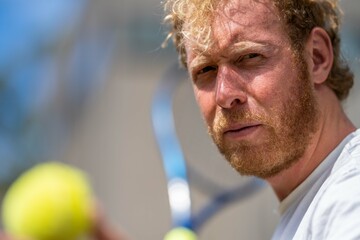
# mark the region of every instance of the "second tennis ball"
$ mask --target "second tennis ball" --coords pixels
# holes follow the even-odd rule
[[[197,240],[196,234],[194,232],[189,229],[182,227],[177,227],[168,232],[164,238],[164,240]]]
[[[48,162],[36,166],[22,174],[10,187],[3,200],[3,223],[6,232],[15,237],[28,237],[39,240],[74,240],[89,231],[91,227],[91,216],[94,206],[91,187],[84,173],[80,170],[64,164],[56,162]]]

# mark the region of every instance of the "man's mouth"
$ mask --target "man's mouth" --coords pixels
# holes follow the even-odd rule
[[[240,139],[244,138],[249,137],[253,134],[258,130],[260,129],[261,125],[262,124],[256,123],[248,123],[246,124],[242,124],[230,126],[231,127],[226,128],[223,134],[225,138],[236,139]]]

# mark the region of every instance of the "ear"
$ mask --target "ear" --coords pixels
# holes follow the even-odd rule
[[[311,58],[309,59],[311,62],[309,71],[312,76],[313,82],[316,84],[321,84],[325,82],[331,70],[333,63],[333,49],[331,41],[329,36],[325,30],[319,27],[315,27],[311,32],[306,45],[306,51],[310,54]]]

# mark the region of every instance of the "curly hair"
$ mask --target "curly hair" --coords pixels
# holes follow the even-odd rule
[[[277,9],[281,20],[287,33],[293,48],[296,54],[302,54],[304,50],[305,44],[313,28],[318,27],[325,29],[331,40],[333,49],[334,59],[332,68],[326,83],[334,92],[340,101],[347,97],[352,86],[354,76],[346,62],[343,58],[340,51],[340,37],[339,33],[341,13],[338,4],[338,0],[271,0]],[[186,68],[186,53],[184,43],[185,41],[194,42],[202,47],[205,51],[211,47],[211,36],[212,32],[211,25],[216,10],[219,4],[225,4],[227,0],[165,0],[164,5],[165,15],[164,21],[171,25],[171,29],[166,40],[172,38],[179,55],[181,61]]]

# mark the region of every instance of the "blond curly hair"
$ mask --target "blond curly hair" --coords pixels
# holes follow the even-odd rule
[[[298,54],[302,54],[304,49],[304,45],[311,31],[315,27],[320,27],[326,30],[331,40],[333,48],[334,58],[333,66],[326,82],[326,83],[334,92],[340,101],[344,99],[348,96],[350,90],[353,85],[353,74],[344,59],[342,58],[340,50],[340,37],[339,33],[341,13],[338,4],[338,0],[271,0],[277,9],[290,40],[294,51]],[[185,41],[195,42],[205,50],[211,47],[211,36],[212,32],[211,25],[215,12],[219,4],[226,4],[226,0],[165,0],[164,4],[165,14],[164,21],[170,25],[171,29],[166,40],[172,38],[179,55],[181,61],[186,68],[186,53],[184,45]]]

